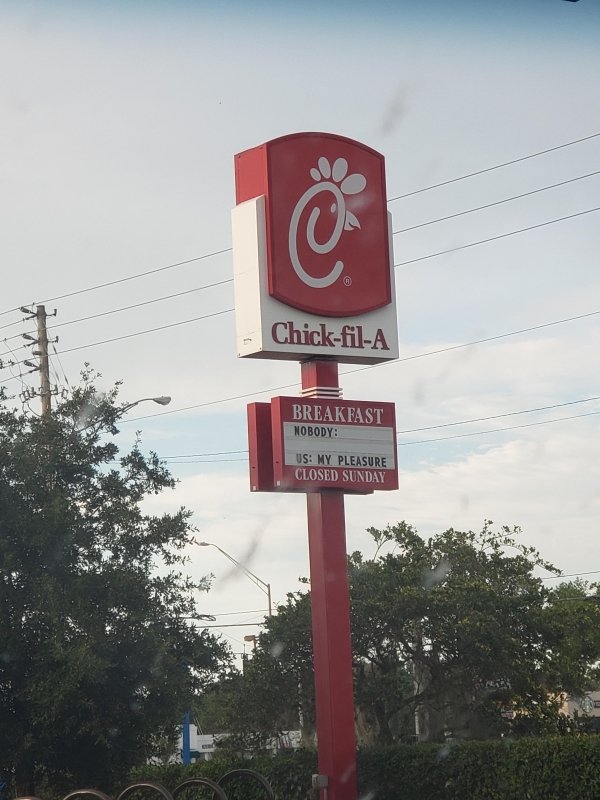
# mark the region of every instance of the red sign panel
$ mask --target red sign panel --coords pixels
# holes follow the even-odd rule
[[[250,486],[252,492],[261,491],[275,491],[275,487],[273,475],[273,459],[271,421],[271,403],[252,403],[247,406],[248,435],[249,449]]]
[[[382,155],[362,144],[346,138],[322,133],[301,133],[279,138],[235,156],[237,204],[264,195],[266,199],[267,253],[269,294],[287,305],[313,314],[340,317],[359,315],[382,307],[391,303],[390,261],[384,163]]]
[[[348,492],[370,492],[376,490],[391,490],[399,488],[396,452],[395,407],[393,403],[386,403],[298,397],[279,397],[272,400],[272,426],[273,472],[275,489],[281,491],[317,491],[321,489],[341,489]]]

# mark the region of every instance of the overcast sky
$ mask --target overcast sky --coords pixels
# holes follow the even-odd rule
[[[346,501],[348,548],[372,555],[374,546],[364,530],[405,519],[426,536],[447,528],[480,529],[485,518],[523,528],[523,538],[568,574],[599,570],[600,470],[598,466],[599,397],[600,293],[600,174],[600,120],[600,2],[584,0],[334,2],[33,2],[0,2],[0,244],[3,359],[28,357],[20,334],[32,330],[16,307],[45,302],[57,342],[52,381],[60,388],[73,384],[86,360],[102,373],[102,388],[122,379],[124,401],[168,393],[174,400],[166,412],[144,403],[121,429],[124,446],[141,430],[144,447],[166,458],[180,481],[177,490],[148,504],[156,512],[184,504],[193,509],[199,538],[216,543],[271,585],[275,602],[300,588],[297,578],[308,574],[304,496],[249,494],[245,403],[298,391],[299,365],[235,359],[230,218],[235,153],[289,132],[325,130],[362,141],[385,155],[394,238],[401,357],[398,362],[370,369],[341,367],[345,398],[396,401],[399,434],[400,490]],[[191,550],[191,572],[216,575],[212,592],[199,598],[199,608],[225,624],[261,621],[267,598],[212,547]],[[0,373],[15,398],[38,379],[13,368]],[[236,651],[257,627],[223,628]]]

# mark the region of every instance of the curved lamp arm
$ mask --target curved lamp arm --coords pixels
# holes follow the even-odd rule
[[[211,542],[199,541],[194,540],[197,545],[202,546],[211,546],[215,548],[240,570],[259,588],[266,594],[268,602],[268,613],[269,617],[272,616],[272,608],[271,589],[270,584],[262,580],[236,559],[217,545]]]

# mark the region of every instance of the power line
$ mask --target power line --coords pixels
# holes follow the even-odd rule
[[[393,231],[393,235],[398,235],[427,226],[452,219],[472,213],[490,208],[552,189],[600,174],[600,170],[593,172],[550,185],[513,196],[497,201],[431,220],[415,225],[395,231]]]
[[[516,415],[526,414],[549,410],[600,400],[600,396],[593,397],[529,409],[476,418],[469,419],[452,422],[430,426],[404,430],[400,430],[396,432],[399,435],[417,432],[421,432],[466,424],[503,418]]]
[[[569,142],[517,158],[486,168],[465,174],[403,194],[388,199],[388,203],[409,197],[460,181],[530,159],[596,138],[600,136],[600,132]]]
[[[568,421],[596,415],[600,415],[600,411],[595,411],[582,414],[525,424],[494,429],[451,435],[451,436],[397,443],[397,447],[411,446],[428,443],[433,443],[450,440],[510,431]],[[194,464],[198,463],[213,464],[234,461],[247,461],[247,457],[243,459],[219,459],[196,461],[171,461],[171,464]]]
[[[230,612],[215,613],[217,614],[212,615],[216,617],[226,616],[248,614],[263,613],[267,613],[268,609],[257,609],[253,610],[249,610]]]
[[[401,362],[405,362],[464,348],[475,345],[481,344],[547,328],[552,326],[582,319],[600,314],[600,310],[588,313],[541,324],[518,330],[479,339],[464,343],[453,345],[427,352],[399,358],[394,361],[360,367],[340,373],[342,375],[352,374],[363,371],[376,368],[380,368]]]
[[[427,352],[404,357],[383,364],[369,365],[342,372],[341,375],[352,374],[366,370],[398,363],[422,358],[493,341],[542,329],[556,325],[582,319],[600,314],[599,310],[525,328],[464,343],[453,345]],[[221,311],[155,328],[129,334],[60,351],[55,351],[57,356],[67,353],[120,340],[158,331],[163,329],[198,321],[214,316],[233,312],[234,309],[225,309]],[[295,387],[298,382],[258,391],[182,408],[136,418],[135,421],[152,417],[175,413],[217,403],[234,400],[278,390]],[[22,364],[23,360],[15,363]],[[3,341],[7,342],[6,337]]]
[[[587,141],[600,136],[600,132],[539,151],[477,171],[461,175],[439,183],[431,185],[397,196],[388,199],[388,203],[424,192],[507,166]],[[47,303],[115,285],[198,261],[213,257],[231,251],[231,248],[224,248],[192,258],[161,267],[139,273],[112,281],[107,282],[46,299],[40,302]],[[20,306],[0,312],[0,316],[20,310]]]
[[[395,264],[395,268],[411,264],[456,251],[487,243],[532,230],[577,217],[600,210],[600,207],[593,208],[517,230],[507,232],[496,236],[429,254],[420,257]],[[226,309],[221,311],[153,328],[124,335],[101,341],[75,347],[60,351],[63,354],[118,341],[143,335],[194,322],[227,313],[231,313],[235,309]],[[231,282],[232,279],[227,279],[216,283],[183,292],[124,307],[119,309],[115,309],[64,323],[61,325],[73,324],[73,323],[95,318],[149,304],[173,297],[192,292]],[[214,255],[225,252],[226,250],[220,251],[183,262],[154,270],[136,276],[132,276],[109,283],[61,296],[64,297],[92,290],[101,286],[111,285],[138,277],[167,269]],[[443,349],[435,352],[442,352],[460,347],[468,346],[475,343],[467,343],[460,345]],[[488,337],[490,338],[480,340],[476,343],[482,343],[499,337]],[[56,297],[45,301],[48,302],[61,298]],[[515,335],[513,334],[505,334],[502,336]],[[415,356],[410,358],[423,357],[421,356]],[[354,370],[349,372],[355,372],[360,370]],[[19,364],[23,363],[23,361],[16,363]],[[15,336],[9,338],[18,338]],[[56,352],[57,357],[60,354]],[[406,359],[398,359],[402,361]]]
[[[491,420],[524,414],[535,413],[600,400],[600,396],[593,396],[593,397],[538,407],[500,414],[476,418],[462,420],[436,425],[418,428],[395,431],[399,435],[473,423],[478,422]],[[247,448],[242,450],[236,450],[209,452],[202,453],[180,454],[169,456],[161,456],[161,460],[168,460],[188,458],[206,458],[224,455],[233,455],[243,453],[248,453]],[[185,461],[177,463],[187,463]]]
[[[233,623],[222,625],[215,624],[211,625],[203,625],[202,628],[215,628],[222,629],[220,628],[239,627],[250,627],[261,626],[265,625],[265,622],[248,622],[246,623]]]
[[[160,302],[218,286],[233,282],[232,279],[226,279],[199,287],[163,296],[123,307],[118,308],[57,324],[52,326],[53,330],[57,328],[121,312],[126,311]],[[226,311],[232,311],[235,309],[229,309]]]
[[[179,461],[172,461],[168,462],[168,466],[181,465],[187,465],[204,464],[208,465],[217,464],[238,462],[248,464],[248,458],[223,459],[203,460]]]
[[[22,338],[24,334],[20,333],[8,337],[4,337],[2,341],[6,342],[21,338]],[[32,329],[29,329],[31,330],[25,332],[31,335],[36,333],[36,330]],[[20,348],[16,348],[18,349],[22,349],[28,345],[24,345]]]
[[[30,345],[24,344],[17,347],[11,348],[8,342],[15,338],[22,338],[22,334],[11,337],[5,337],[2,341],[6,346],[6,347],[10,348],[12,354],[15,358],[17,352],[25,349]],[[9,366],[8,364],[3,367],[0,367],[0,369],[5,369]],[[14,363],[23,363],[23,361],[19,362]]]
[[[161,272],[219,255],[230,251],[232,248],[226,248],[189,259],[122,278],[107,282],[83,289],[67,293],[40,301],[43,304],[85,293],[130,281],[142,277]]]
[[[4,325],[0,326],[0,330],[4,329],[8,327],[11,327],[15,325],[20,324],[24,321],[25,321],[25,318],[21,318],[21,319],[14,322],[4,324]],[[6,314],[16,310],[17,311],[21,310],[21,307],[18,308],[9,310],[10,311],[3,312],[3,314]],[[14,337],[9,337],[12,338],[16,338]]]
[[[219,451],[214,452],[204,453],[180,454],[171,456],[160,456],[161,460],[168,460],[184,458],[206,457],[210,457],[224,455],[230,455],[244,453],[248,453],[248,449],[243,449],[241,450]]]
[[[540,228],[595,212],[600,210],[600,207],[595,207],[583,211],[546,221],[542,223],[511,231],[502,234],[466,244],[450,248],[423,256],[394,264],[394,268],[408,265],[419,262],[442,255],[462,250],[483,244],[499,240],[536,229]]]
[[[2,369],[10,369],[12,377],[7,380],[15,379],[19,380],[23,389],[25,388],[25,383],[23,379],[23,375],[22,371],[20,367],[20,362],[10,361]],[[4,342],[5,346],[12,356],[15,359],[15,354],[5,338]],[[13,366],[19,366],[19,371],[17,376],[13,372]]]
[[[508,202],[564,185],[593,176],[600,174],[600,170],[593,172],[521,194],[517,195],[450,215],[432,220],[413,226],[393,232],[394,236],[426,226],[451,219]],[[97,318],[138,308],[215,287],[230,283],[234,280],[230,278],[180,292],[174,293],[138,303],[72,320],[53,326],[53,329]],[[207,258],[216,254],[221,254],[229,250],[223,250],[193,259],[140,274],[137,278],[154,272],[172,268],[202,258]],[[507,233],[495,238],[502,238],[556,222],[571,218],[575,214],[569,217],[565,217],[520,230]],[[488,242],[494,239],[488,239],[462,246],[469,247]],[[416,260],[422,260],[451,251],[447,250],[439,253],[429,255]],[[413,262],[402,262],[399,266]],[[92,291],[95,287],[81,291]],[[47,302],[61,298],[50,298]],[[120,282],[131,279],[126,278],[116,282]],[[591,213],[589,211],[584,211],[579,214]],[[8,338],[17,338],[18,335]],[[101,284],[105,286],[111,284]]]
[[[340,372],[341,376],[352,374],[370,369],[381,368],[401,363],[444,353],[484,343],[490,342],[547,328],[552,326],[595,316],[600,314],[600,310],[553,321],[510,332],[483,338],[426,352],[400,358],[394,361],[360,367]],[[299,382],[296,382],[219,399],[161,412],[124,420],[120,422],[135,422],[164,415],[177,413],[181,412],[260,395],[297,387]]]
[[[135,418],[128,418],[120,421],[120,424],[140,421],[146,419],[195,409],[214,405],[235,400],[243,399],[271,393],[290,388],[294,388],[298,386],[298,381],[292,383],[241,394],[224,398],[192,405],[178,409],[175,409],[164,412],[160,412]]]
[[[37,366],[36,368],[31,369],[26,372],[21,373],[18,375],[12,375],[8,377],[4,377],[0,379],[0,385],[3,385],[13,380],[21,380],[23,376],[25,376],[37,371]],[[14,366],[23,362],[17,362],[12,366]]]
[[[218,286],[224,285],[233,282],[233,278],[228,278],[223,280],[180,292],[165,295],[149,300],[106,311],[72,320],[52,326],[54,329],[68,325],[99,318],[105,316],[126,311],[160,302]],[[586,175],[577,177],[551,186],[545,187],[488,204],[429,221],[413,226],[393,232],[393,235],[397,235],[422,227],[471,213],[533,194],[552,188],[595,175],[600,174],[600,170]],[[423,260],[450,252],[456,249],[460,249],[477,245],[491,241],[495,238],[502,238],[556,222],[571,218],[565,217],[556,220],[552,220],[536,226],[506,233],[499,236],[465,245],[460,248],[454,248],[425,256],[413,261]],[[155,270],[148,273],[142,273],[139,277],[164,269],[169,269],[180,264],[186,264],[191,262],[185,261],[178,264],[172,265]],[[413,262],[409,261],[394,265],[396,267],[405,265]],[[100,287],[90,287],[89,289],[80,291],[91,291],[95,288]],[[52,298],[44,302],[49,302],[60,298]],[[208,258],[212,253],[198,258]],[[19,334],[8,338],[10,339],[18,338]],[[581,214],[590,213],[588,210],[580,213]],[[227,251],[217,251],[219,254]],[[103,284],[100,286],[105,286],[110,284]]]
[[[21,306],[17,306],[6,310],[2,312],[0,312],[0,316],[4,316],[4,315],[18,311],[20,311],[22,306],[32,305],[33,306],[35,304],[31,303],[24,303]],[[19,324],[17,323],[7,323],[9,324],[2,327],[7,327],[14,324]]]
[[[547,226],[598,211],[600,211],[600,207],[596,207],[527,227],[507,232],[496,236],[429,254],[417,258],[394,264],[394,268],[404,266],[453,252],[498,240]],[[220,314],[230,313],[235,309],[226,309],[221,311],[182,321],[117,337],[64,350],[60,353],[66,353],[91,347],[100,345],[155,332],[180,325],[202,320],[212,316],[216,316]],[[218,283],[221,284],[231,282],[231,278]],[[133,305],[119,310],[126,310],[137,306]],[[104,312],[94,316],[102,316],[106,313],[114,313],[112,312]],[[157,302],[163,298],[159,298],[149,302]],[[138,305],[143,305],[147,303],[142,303]]]
[[[600,206],[579,212],[532,226],[504,233],[497,236],[448,249],[417,258],[395,264],[395,268],[404,266],[431,258],[511,236],[577,217],[600,210]],[[187,320],[177,322],[158,327],[88,344],[60,351],[63,354],[91,347],[135,337],[182,325],[227,313],[231,313],[234,309],[226,309],[221,311]]]
[[[119,336],[108,339],[90,343],[58,351],[56,355],[62,355],[73,352],[92,347],[115,342],[171,328],[222,315],[226,313],[230,313],[233,309],[226,309],[197,317],[145,330]],[[15,363],[20,364],[25,362],[21,361]]]
[[[40,301],[40,303],[48,303],[90,292],[98,289],[105,288],[172,269],[229,252],[233,249],[229,247],[200,255],[200,256],[166,265],[162,267],[156,268],[115,280],[102,283],[56,296]],[[0,312],[0,316],[20,310],[19,306]],[[17,323],[10,323],[4,328]],[[231,282],[232,278],[225,282]]]
[[[126,311],[211,288],[231,283],[233,279],[229,278],[199,287],[118,308],[54,325],[52,329]],[[395,264],[394,267],[403,266],[458,250],[472,247],[532,230],[599,210],[598,207],[517,230],[508,232],[497,236],[431,254],[415,259]],[[478,207],[470,209],[393,232],[393,236],[432,224],[461,216],[560,186],[585,178],[600,174],[600,170],[565,181]],[[134,276],[103,284],[43,301],[48,302],[99,288],[168,269],[229,251],[231,248],[230,248],[164,267]],[[17,335],[9,338],[17,338]]]
[[[60,356],[53,341],[52,346],[55,354],[64,377],[65,382],[68,388],[71,389],[71,386],[61,361]],[[57,384],[59,381],[57,376],[57,378]]]
[[[600,410],[579,415],[575,415],[554,419],[501,428],[487,430],[460,434],[456,434],[444,437],[440,437],[424,440],[413,441],[398,443],[398,447],[405,446],[428,443],[432,443],[454,439],[483,435],[514,430],[556,423],[600,414]]]
[[[567,220],[600,210],[600,207],[596,207],[541,223],[512,231],[482,240],[477,241],[429,254],[416,258],[394,264],[395,268],[412,264],[452,252],[454,252],[505,238],[514,235],[540,228],[559,222]],[[63,353],[73,352],[78,350],[135,337],[149,333],[151,333],[204,319],[226,313],[231,313],[232,309],[227,309],[222,311],[212,313],[187,320],[177,322],[154,328],[123,335],[119,337],[114,337],[110,339],[79,346],[61,351]],[[224,250],[185,261],[135,276],[132,276],[108,283],[60,296],[64,297],[92,290],[104,286],[112,285],[119,283],[138,277],[178,266],[185,263],[189,263],[217,254],[222,253],[227,251]],[[78,320],[74,320],[67,324],[112,313],[159,301],[165,297],[125,307],[111,311],[105,312]],[[230,282],[231,278],[226,280],[190,291],[200,290],[202,288],[209,288],[213,285],[220,285]],[[49,299],[43,302],[48,302],[61,298],[56,297]]]
[[[587,575],[598,574],[600,573],[600,570],[590,571],[577,573],[556,575],[544,577],[540,578],[540,580],[553,580],[572,577],[579,577]]]

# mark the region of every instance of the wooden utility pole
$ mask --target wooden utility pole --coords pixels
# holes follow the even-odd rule
[[[38,350],[33,353],[39,356],[41,409],[42,416],[50,415],[51,409],[51,394],[49,370],[48,343],[46,320],[47,316],[45,306],[41,305],[36,307],[37,332],[38,340]]]
[[[41,410],[42,416],[48,416],[51,411],[51,395],[57,393],[56,387],[52,388],[50,384],[48,346],[49,342],[47,332],[47,313],[44,305],[38,305],[35,312],[23,306],[19,309],[25,314],[28,321],[35,319],[37,323],[37,338],[28,333],[22,334],[23,338],[29,341],[29,346],[37,346],[38,350],[33,350],[32,354],[39,357],[39,363],[35,364],[28,360],[21,362],[30,367],[32,371],[40,371],[40,387],[39,394],[41,401]],[[28,388],[22,398],[29,399],[39,393],[34,391],[32,395]],[[56,315],[56,311],[51,316]],[[57,337],[54,341],[59,341]]]

